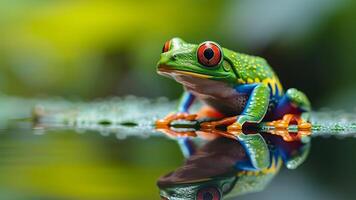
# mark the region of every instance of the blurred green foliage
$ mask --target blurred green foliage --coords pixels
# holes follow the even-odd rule
[[[139,82],[148,81],[155,78],[155,63],[161,49],[161,45],[167,39],[175,35],[181,36],[194,35],[200,32],[201,36],[204,35],[199,24],[207,22],[212,25],[218,23],[217,12],[212,12],[208,15],[204,15],[205,10],[216,10],[223,5],[217,1],[208,3],[201,1],[181,1],[170,3],[162,0],[154,1],[137,1],[32,1],[10,2],[0,4],[0,24],[1,28],[0,39],[1,58],[0,62],[2,78],[1,91],[13,94],[56,94],[75,95],[89,97],[105,95],[111,95],[125,92],[136,93],[134,89],[139,88]],[[132,82],[133,88],[125,88],[120,85],[131,81],[133,77],[138,83]],[[208,32],[214,32],[212,28]],[[123,90],[118,92],[118,88]]]
[[[85,98],[127,94],[133,94],[147,96],[162,96],[177,97],[180,87],[172,81],[159,77],[155,72],[155,65],[164,41],[176,35],[196,44],[205,40],[214,40],[228,48],[266,57],[279,74],[286,87],[299,87],[315,98],[314,102],[326,102],[334,96],[343,96],[353,92],[355,68],[355,36],[356,28],[353,22],[356,4],[350,1],[317,0],[310,4],[305,1],[288,1],[274,0],[270,3],[253,1],[160,1],[36,1],[0,1],[0,91],[10,94],[32,96],[41,94],[48,95],[75,96]],[[273,7],[277,3],[280,7]],[[153,89],[147,91],[147,87]]]

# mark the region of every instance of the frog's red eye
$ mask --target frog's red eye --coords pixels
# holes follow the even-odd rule
[[[166,41],[162,49],[162,53],[164,53],[170,50],[171,44],[171,40],[167,40],[169,41]]]
[[[199,190],[196,197],[197,200],[220,200],[221,198],[220,193],[216,188],[212,187],[207,187],[209,188],[204,188]]]
[[[198,59],[199,63],[207,67],[213,67],[217,65],[221,62],[222,58],[222,52],[220,47],[216,44],[212,42],[204,42],[198,47],[197,54]]]

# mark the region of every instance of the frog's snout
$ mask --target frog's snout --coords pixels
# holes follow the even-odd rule
[[[167,69],[172,67],[172,62],[173,64],[176,60],[177,62],[177,55],[176,57],[175,53],[171,52],[164,52],[166,53],[161,53],[160,58],[160,59],[157,64],[158,71],[160,68],[164,68]]]
[[[171,57],[166,54],[168,53],[161,53],[160,59],[158,63],[160,65],[164,65],[168,63],[171,59],[169,58]]]
[[[162,53],[160,57],[160,59],[157,64],[157,72],[162,75],[166,75],[167,71],[170,68],[168,64],[170,60],[170,59],[166,54],[168,53]]]

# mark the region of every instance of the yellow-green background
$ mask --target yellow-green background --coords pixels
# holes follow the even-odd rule
[[[190,42],[199,43],[205,40],[213,40],[228,48],[265,57],[278,73],[285,87],[296,87],[306,92],[311,98],[315,108],[328,107],[336,109],[342,108],[355,112],[356,84],[356,2],[349,0],[293,0],[193,1],[137,1],[52,1],[30,0],[0,1],[0,91],[5,94],[24,97],[57,96],[90,100],[95,98],[129,94],[151,97],[166,96],[173,99],[178,97],[181,90],[179,84],[155,74],[155,66],[163,44],[167,39],[178,36]],[[118,141],[114,136],[105,137],[97,133],[78,134],[73,132],[62,132],[39,135],[24,131],[0,131],[0,199],[156,199],[157,190],[155,184],[156,178],[180,165],[182,159],[174,142],[162,139],[155,139]],[[240,199],[250,199],[356,199],[356,167],[356,140],[316,139],[313,144],[311,155],[305,165],[295,171],[283,171],[265,192]]]

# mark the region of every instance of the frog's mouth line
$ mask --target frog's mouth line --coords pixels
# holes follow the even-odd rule
[[[212,78],[212,76],[203,74],[199,74],[194,72],[187,71],[174,69],[170,69],[168,66],[164,65],[159,65],[158,68],[158,72],[159,74],[171,76],[173,74],[178,74],[187,75],[199,78],[207,79]]]

